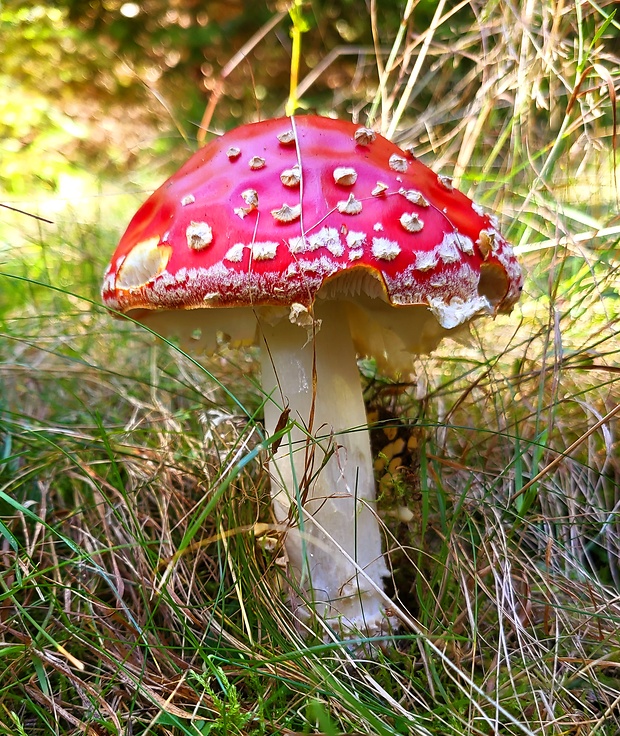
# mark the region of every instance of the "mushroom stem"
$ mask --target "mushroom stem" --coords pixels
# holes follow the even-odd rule
[[[295,424],[284,438],[271,463],[273,508],[278,521],[289,524],[285,546],[291,570],[300,593],[301,614],[306,616],[313,611],[345,635],[357,632],[372,635],[384,632],[391,624],[386,617],[383,578],[389,573],[382,555],[380,529],[375,507],[375,484],[365,408],[345,304],[317,301],[315,308],[317,330],[309,340],[307,330],[284,318],[274,324],[260,321],[265,345],[261,352],[262,384],[268,399],[265,408],[266,431],[274,433],[285,405],[290,408],[290,418]]]

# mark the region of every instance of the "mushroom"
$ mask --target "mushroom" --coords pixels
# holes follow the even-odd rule
[[[430,352],[444,336],[456,334],[471,318],[510,311],[519,296],[523,278],[512,249],[497,230],[496,220],[407,152],[373,132],[350,123],[316,116],[302,116],[244,125],[218,138],[194,155],[142,205],[126,230],[105,274],[102,297],[109,308],[133,317],[163,335],[177,334],[182,344],[204,352],[216,349],[218,333],[235,345],[260,342],[266,433],[274,435],[287,409],[290,429],[269,461],[274,516],[287,526],[285,543],[291,582],[290,599],[300,616],[318,615],[343,636],[383,634],[395,624],[382,586],[388,571],[382,552],[382,534],[375,507],[375,480],[356,356],[374,356],[380,367],[411,371],[411,354]]]

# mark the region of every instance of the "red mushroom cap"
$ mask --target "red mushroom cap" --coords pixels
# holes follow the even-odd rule
[[[511,248],[497,230],[495,220],[453,187],[450,178],[437,174],[383,137],[352,123],[314,116],[266,120],[232,130],[196,153],[144,203],[133,218],[114,255],[104,278],[103,299],[108,306],[123,313],[150,310],[301,304],[309,308],[323,285],[346,273],[371,275],[380,283],[383,300],[395,306],[422,305],[431,310],[443,328],[452,329],[480,312],[509,311],[520,295],[522,273]]]

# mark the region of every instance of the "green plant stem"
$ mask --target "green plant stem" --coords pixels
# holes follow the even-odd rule
[[[290,117],[294,114],[299,105],[299,101],[297,96],[301,51],[301,40],[302,34],[308,30],[308,26],[302,14],[302,6],[303,0],[294,0],[289,12],[291,18],[293,23],[291,30],[292,43],[291,58],[290,83],[289,95],[285,110],[286,115]]]

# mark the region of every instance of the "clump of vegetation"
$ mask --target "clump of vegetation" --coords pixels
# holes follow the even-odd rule
[[[408,2],[395,9],[342,1],[334,11],[318,3],[300,7],[309,29],[303,34],[298,99],[318,112],[377,121],[380,128],[438,170],[455,175],[460,188],[496,212],[527,269],[525,294],[514,314],[477,326],[466,345],[447,341],[435,355],[418,358],[414,378],[386,379],[367,360],[360,363],[375,429],[380,502],[394,600],[402,614],[402,629],[371,647],[301,639],[278,588],[283,578],[279,530],[270,519],[265,437],[252,353],[226,350],[199,362],[130,323],[113,322],[98,302],[101,273],[125,222],[143,196],[145,177],[130,166],[151,160],[157,177],[169,164],[164,132],[198,123],[215,88],[191,100],[191,109],[133,99],[143,133],[117,167],[86,170],[88,128],[71,126],[91,105],[58,86],[35,88],[28,76],[25,9],[12,2],[3,4],[0,30],[21,60],[0,73],[44,101],[21,119],[16,95],[0,103],[8,168],[0,170],[3,203],[46,219],[0,209],[0,734],[189,734],[616,734],[620,728],[619,539],[620,466],[617,440],[620,388],[617,144],[618,24],[609,5]],[[238,27],[248,41],[247,60],[225,66],[239,46],[206,61],[213,85],[228,71],[209,126],[229,127],[228,97],[236,99],[243,117],[277,115],[287,103],[288,9],[263,6],[255,17],[239,12]],[[105,3],[106,20],[70,2],[38,7],[41,23],[29,33],[63,34],[59,60],[71,85],[88,84],[71,66],[70,54],[116,32],[119,67],[101,67],[101,73],[121,87],[120,62],[137,71],[160,63],[122,45],[129,3]],[[186,23],[152,13],[152,33],[184,59],[193,55],[170,30]],[[162,100],[173,101],[175,78],[163,76],[153,88]],[[213,39],[231,6],[213,2]],[[31,173],[42,150],[48,169],[38,190]],[[262,95],[266,57],[279,84]],[[102,64],[103,44],[90,52],[93,65]],[[28,188],[19,183],[21,160],[30,176]],[[325,25],[336,28],[341,40],[320,34]],[[37,37],[38,53],[53,52]],[[388,444],[404,439],[399,454]]]

